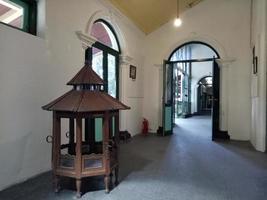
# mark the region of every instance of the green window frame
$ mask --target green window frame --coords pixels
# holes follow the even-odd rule
[[[4,24],[8,26],[31,34],[36,35],[37,29],[36,30],[37,22],[37,4],[36,0],[8,0],[22,7],[23,9],[23,27],[21,28],[16,27],[6,23],[0,22],[2,24]]]
[[[106,21],[102,19],[98,19],[93,23],[97,23],[100,22],[105,24],[113,34],[118,46],[118,50],[116,50],[100,42],[96,42],[90,47],[86,50],[85,55],[85,60],[93,62],[93,58],[92,49],[95,48],[103,52],[102,62],[103,68],[103,72],[102,76],[105,83],[103,90],[108,93],[109,89],[109,85],[108,82],[109,78],[108,69],[108,58],[109,56],[113,56],[115,60],[115,68],[116,89],[116,93],[115,98],[119,99],[119,61],[120,63],[119,57],[121,50],[119,41],[115,31],[112,26]],[[101,118],[93,118],[95,119],[91,119],[91,129],[90,131],[95,132],[95,142],[102,142],[103,119]],[[112,128],[111,130],[113,136],[115,133],[115,119],[114,116],[110,122],[112,124]],[[89,131],[88,127],[89,119],[86,119],[85,126],[85,132]]]

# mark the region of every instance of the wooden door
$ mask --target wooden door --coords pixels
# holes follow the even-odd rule
[[[216,59],[214,59],[213,64],[213,90],[212,107],[212,140],[213,140],[219,137],[219,114],[220,96],[220,71],[218,63],[217,64]]]
[[[174,117],[173,116],[174,105],[173,102],[173,64],[166,61],[164,61],[163,64],[163,87],[162,106],[162,126],[163,130],[162,132],[163,136],[172,134],[173,132]]]

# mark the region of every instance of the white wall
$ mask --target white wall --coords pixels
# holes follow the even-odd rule
[[[163,59],[167,59],[171,52],[178,46],[187,41],[198,40],[208,43],[215,48],[223,59],[229,57],[233,57],[237,60],[221,71],[222,99],[220,107],[221,129],[227,130],[232,139],[246,140],[250,139],[251,118],[250,79],[250,62],[251,58],[249,41],[250,37],[250,0],[237,0],[233,1],[227,0],[206,0],[199,4],[181,15],[184,24],[179,28],[174,28],[172,20],[154,32],[147,36],[145,46],[146,57],[145,61],[144,96],[144,115],[150,120],[152,130],[156,131],[157,127],[161,124],[161,92],[162,82],[160,78],[162,71],[160,65]],[[227,87],[227,81],[229,84]]]
[[[251,118],[252,120],[251,136],[251,141],[255,148],[260,151],[265,151],[266,147],[266,86],[266,70],[267,64],[266,66],[267,58],[266,60],[267,52],[266,30],[267,16],[266,14],[267,10],[267,2],[260,0],[253,0],[253,7],[252,14],[253,12],[252,23],[252,34],[251,47],[255,46],[255,53],[258,58],[258,72],[255,76],[251,69],[251,90],[252,112]],[[250,61],[251,65],[252,65],[252,60]]]
[[[0,128],[0,190],[12,184],[16,183],[47,170],[50,169],[50,145],[45,142],[45,136],[52,133],[49,125],[52,121],[48,113],[43,111],[41,107],[47,102],[47,98],[51,98],[47,89],[53,87],[53,78],[57,78],[52,73],[48,73],[50,68],[48,62],[48,56],[44,40],[18,30],[0,24],[0,89],[1,93],[0,104]],[[51,82],[47,81],[51,78]]]
[[[125,17],[121,15],[111,6],[104,0],[81,0],[77,1],[69,0],[40,0],[39,5],[39,14],[41,15],[38,19],[38,35],[43,38],[36,37],[0,24],[0,85],[1,89],[0,108],[1,113],[0,120],[0,125],[1,129],[0,136],[0,190],[28,178],[47,170],[51,169],[50,161],[51,151],[51,145],[45,142],[45,137],[51,134],[52,130],[52,112],[42,111],[41,107],[70,89],[66,84],[78,71],[83,66],[84,58],[84,54],[81,43],[76,37],[75,32],[81,30],[85,32],[91,17],[102,17],[108,20],[113,26],[117,33],[122,46],[122,65],[120,66],[121,78],[121,97],[123,102],[131,107],[132,109],[123,113],[121,124],[121,128],[126,129],[132,134],[136,134],[140,132],[142,118],[143,82],[143,57],[142,46],[145,35],[139,30]],[[137,79],[133,82],[129,77],[129,64],[137,65]]]

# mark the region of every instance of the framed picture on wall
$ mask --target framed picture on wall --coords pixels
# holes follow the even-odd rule
[[[258,70],[258,58],[256,55],[254,59],[253,70],[253,74],[257,74]]]
[[[252,52],[253,50],[252,54],[253,52],[253,74],[257,74],[258,70],[258,58],[255,54],[255,47],[254,45]]]
[[[133,79],[134,81],[136,78],[136,66],[130,65],[130,70],[129,77]]]

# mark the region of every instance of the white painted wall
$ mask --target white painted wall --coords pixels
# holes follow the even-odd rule
[[[140,132],[142,119],[143,83],[143,55],[142,46],[145,35],[133,25],[133,23],[119,13],[104,0],[81,0],[77,1],[69,0],[40,0],[39,5],[38,34],[41,38],[36,37],[0,24],[0,85],[1,89],[0,108],[1,113],[0,120],[0,125],[1,129],[0,136],[0,190],[23,180],[50,169],[51,145],[45,142],[45,137],[51,133],[52,125],[52,112],[42,111],[41,107],[70,89],[66,84],[78,71],[83,66],[84,58],[84,53],[80,42],[75,35],[75,31],[85,31],[92,16],[96,19],[99,17],[104,18],[110,22],[117,33],[122,46],[122,64],[120,69],[121,75],[121,100],[133,109],[122,113],[121,129],[127,129],[131,134],[136,134]],[[137,65],[137,79],[133,82],[129,77],[129,64]]]
[[[267,54],[267,43],[266,39],[267,39],[266,35],[267,27],[266,22],[267,24],[267,2],[260,0],[254,0],[253,3],[252,29],[251,34],[252,32],[251,43],[251,48],[255,45],[255,52],[258,57],[258,72],[255,76],[251,69],[251,93],[252,109],[252,113],[251,117],[252,121],[251,133],[250,138],[253,145],[257,150],[262,151],[266,151],[266,76],[267,58],[266,60]],[[252,59],[250,63],[252,66]]]
[[[1,93],[0,104],[0,161],[0,190],[10,185],[18,182],[50,169],[50,145],[45,142],[45,136],[52,133],[49,125],[52,121],[50,115],[42,110],[41,106],[47,102],[47,98],[52,98],[47,90],[53,86],[53,81],[56,77],[53,73],[49,72],[51,68],[47,61],[49,57],[44,40],[18,30],[0,24],[0,89]]]
[[[145,45],[146,59],[145,57],[144,100],[143,108],[144,114],[149,120],[153,131],[156,131],[157,127],[161,124],[161,106],[162,70],[159,64],[161,64],[163,59],[167,59],[171,52],[177,47],[187,41],[198,40],[208,43],[215,48],[223,59],[230,57],[236,58],[236,62],[228,64],[230,65],[222,69],[221,80],[222,101],[220,107],[221,114],[220,117],[222,130],[227,130],[232,139],[246,140],[250,140],[251,117],[250,78],[250,62],[251,58],[249,41],[250,37],[250,0],[244,0],[226,1],[218,0],[206,0],[199,4],[181,15],[184,24],[178,29],[173,27],[173,22],[171,21],[154,32],[147,36]]]

